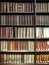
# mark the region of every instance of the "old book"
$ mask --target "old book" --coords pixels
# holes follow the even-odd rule
[[[4,4],[4,3],[5,2],[1,2],[1,12],[5,11],[3,10]]]
[[[34,63],[34,56],[35,55],[31,54],[31,63]]]
[[[4,63],[4,54],[1,54],[1,63]]]
[[[6,60],[6,54],[4,54],[4,63],[8,62]]]
[[[11,63],[13,64],[15,62],[14,58],[14,54],[12,54],[11,57]]]
[[[30,38],[34,38],[34,28],[30,27],[29,30],[29,32]]]
[[[19,59],[20,62],[19,63],[21,64],[21,54],[19,54],[20,60]]]
[[[12,63],[12,54],[9,54],[9,63]]]
[[[20,33],[21,37],[22,39],[23,37],[23,33],[24,35],[23,30],[23,28],[21,28],[21,35]]]
[[[34,22],[35,18],[34,15],[30,15],[30,22],[31,20],[30,24],[31,26],[35,24],[35,20]]]
[[[24,55],[22,53],[21,58],[21,63],[24,63]]]
[[[15,43],[14,42],[15,46],[14,49],[15,47],[15,51],[19,51],[18,46],[19,45],[18,41],[14,41]]]
[[[14,63],[18,62],[17,61],[17,56],[18,55],[14,54]]]
[[[18,38],[21,38],[21,28],[18,28]]]
[[[19,31],[17,27],[15,27],[15,38],[16,38],[20,37],[18,36],[20,32]]]
[[[10,33],[8,34],[10,34],[10,38],[13,38],[13,32],[14,34],[13,27],[10,27],[9,29]]]
[[[12,41],[12,51],[16,50],[15,49],[15,41]]]
[[[43,11],[41,12],[47,12],[47,3],[43,3],[43,6],[42,4]]]
[[[6,5],[7,10],[6,8],[7,12],[11,12],[9,10],[9,2],[6,2],[7,6]]]
[[[26,65],[26,54],[24,54],[24,62]]]
[[[22,12],[23,10],[23,3],[17,3],[17,12]]]
[[[7,46],[8,42],[9,41],[5,41],[5,51],[8,51],[8,44]]]
[[[30,51],[34,51],[34,42],[32,41],[30,41]]]
[[[31,7],[31,11],[34,12],[34,3],[32,1]]]
[[[42,4],[38,3],[37,2],[36,8],[36,12],[40,12],[40,5]]]
[[[13,3],[11,2],[9,2],[9,12],[13,12]]]
[[[39,60],[39,55],[36,55],[36,62],[37,64],[40,63]]]
[[[7,7],[7,3],[5,1],[3,4],[3,12],[7,12],[7,9],[6,11]]]
[[[2,27],[1,30],[1,38],[6,38],[6,27]],[[3,34],[3,32],[4,32],[4,33]]]
[[[17,54],[17,58],[16,58],[18,65],[20,62],[20,56],[21,55]]]
[[[6,25],[6,15],[4,15],[3,20],[3,25]]]
[[[44,36],[44,28],[43,28],[39,27],[41,28],[36,28],[36,37],[39,38],[43,38]]]
[[[13,15],[9,15],[9,25],[13,25],[13,21],[14,23],[13,19]]]
[[[40,12],[43,12],[43,7],[42,9],[43,3],[40,3]]]
[[[13,2],[12,6],[13,4],[13,12],[18,12],[16,11],[16,7],[17,7],[15,2]]]
[[[6,56],[6,63],[9,63],[10,59],[10,57],[8,53]]]
[[[1,15],[1,25],[4,25],[4,19],[3,21],[4,15]]]
[[[11,41],[9,42],[10,44],[9,48],[11,52],[13,50],[12,47],[13,47],[12,44],[14,42]]]
[[[49,2],[47,3],[48,7],[47,5],[48,9],[48,13],[49,11]]]
[[[27,28],[27,38],[30,38],[30,28]]]
[[[48,31],[49,33],[49,28],[44,28],[44,38],[49,38],[49,34]]]

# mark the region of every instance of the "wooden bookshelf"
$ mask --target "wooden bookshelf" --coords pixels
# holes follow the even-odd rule
[[[49,28],[49,0],[1,0],[0,3],[0,65],[49,65],[49,30],[48,32]],[[18,6],[19,3],[19,8]],[[11,4],[12,2],[12,6]],[[7,31],[6,29],[7,27]],[[39,31],[38,29],[39,27]],[[47,27],[47,31],[46,29]],[[45,6],[46,5],[48,6]]]

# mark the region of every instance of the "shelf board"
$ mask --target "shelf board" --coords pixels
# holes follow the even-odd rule
[[[35,25],[0,25],[0,27],[35,27]]]
[[[17,53],[28,54],[28,53],[31,54],[29,53],[34,54],[36,53],[33,51],[0,51],[1,55],[3,53],[15,53],[13,54]]]
[[[36,41],[48,41],[49,39],[49,38],[36,38]]]
[[[16,63],[0,63],[0,65],[36,65],[33,63],[18,63],[20,64]]]
[[[31,40],[29,41],[35,41],[35,40],[36,39],[36,41],[47,41],[49,40],[49,38],[23,38],[22,39],[20,38],[15,39],[17,38],[0,38],[0,40],[8,40],[6,41],[11,40],[16,40],[25,41],[23,40],[27,41]]]
[[[49,12],[36,12],[36,15],[49,15]]]
[[[36,25],[36,27],[49,27],[49,25],[42,25],[38,24],[40,25]]]
[[[0,0],[0,2],[6,2],[4,1],[9,2],[34,2],[34,0]]]
[[[0,12],[0,15],[33,15],[35,13],[33,12],[7,12],[3,13],[5,12]]]
[[[0,40],[8,40],[6,41],[12,40],[16,40],[25,41],[23,40],[28,41],[26,40],[30,41],[28,40],[35,41],[35,37],[34,39],[30,38],[31,39],[27,38],[29,39],[24,38],[22,39],[10,38],[0,38]]]
[[[49,2],[49,0],[36,0],[36,2]]]
[[[36,65],[49,65],[49,63],[36,63]]]
[[[0,25],[0,27],[35,27],[35,25]],[[49,25],[36,25],[36,27],[49,27]]]

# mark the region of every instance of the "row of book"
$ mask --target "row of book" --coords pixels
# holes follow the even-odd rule
[[[37,27],[36,30],[36,38],[49,38],[49,27]]]
[[[15,63],[19,64],[26,63],[24,64],[30,63],[34,63],[34,55],[32,54],[0,54],[0,63]]]
[[[32,27],[26,27],[28,28],[24,27],[19,28],[21,27],[16,28],[18,27],[1,27],[0,30],[0,38],[19,38],[17,39],[22,38],[34,38],[34,28]],[[3,34],[3,32],[4,32],[4,33]]]
[[[49,41],[36,41],[36,51],[49,51]]]
[[[0,54],[0,63],[15,63],[19,64],[23,63],[27,64],[28,63],[34,63],[34,55],[32,54]],[[47,55],[43,54],[45,55],[36,55],[36,63],[38,64],[42,64],[40,63],[45,64],[45,63],[48,64],[49,62],[49,55],[45,54]]]
[[[36,22],[36,25],[49,25],[49,21],[48,23],[49,19],[49,15],[37,15],[36,17],[36,21],[35,23],[35,19],[34,15],[1,15],[0,18],[0,22],[1,20],[0,25],[21,25],[19,26],[24,25],[22,26],[26,25],[25,26],[31,25],[31,26],[35,25]]]
[[[1,2],[0,4],[0,8],[1,12],[34,12],[34,3],[33,2],[31,3],[27,2],[29,3],[22,3],[10,2]]]
[[[0,41],[0,51],[15,51],[13,52],[20,51],[24,51],[22,52],[26,51],[24,52],[30,51],[34,51],[34,45],[35,43],[32,41]],[[37,51],[49,51],[49,41],[36,41],[36,48],[35,46],[36,50]]]
[[[49,15],[36,15],[36,25],[49,25]]]
[[[30,51],[34,51],[34,42],[32,41],[0,41],[0,51],[12,51],[16,52],[17,51],[26,51],[24,52]]]
[[[24,38],[25,39],[29,39],[27,38],[31,39],[35,38],[34,33],[35,35],[34,31],[35,33],[34,27],[1,27],[0,30],[0,38],[19,38],[17,39],[21,38],[20,39]],[[42,27],[44,28],[40,27],[36,27],[36,38],[49,38],[49,27]],[[3,32],[4,32],[4,33],[3,34]]]
[[[32,1],[32,3],[26,2],[28,3],[22,3],[10,2],[1,2],[0,5],[0,11],[3,12],[34,12],[35,7],[33,6],[35,5]],[[49,2],[47,3],[36,3],[36,8],[36,12],[49,12]]]
[[[47,55],[43,54],[45,55],[36,55],[36,63],[39,64],[43,64],[41,63],[46,64],[44,63],[49,64],[49,55],[45,54]]]
[[[36,12],[49,12],[49,2],[47,3],[43,3],[39,2],[41,3],[36,3]]]
[[[1,20],[0,25],[34,25],[35,21],[34,20],[34,15],[1,15],[0,18],[0,22]]]

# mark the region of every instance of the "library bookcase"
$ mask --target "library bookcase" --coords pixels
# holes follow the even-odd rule
[[[0,0],[0,65],[49,65],[49,0]]]

